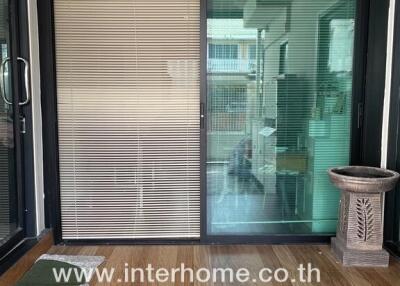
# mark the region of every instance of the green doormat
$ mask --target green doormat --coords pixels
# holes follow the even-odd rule
[[[71,275],[68,282],[57,282],[54,274],[53,273],[53,269],[57,270],[57,273],[59,273],[60,269],[65,269],[66,273],[70,270],[72,274],[75,268],[80,268],[76,266],[68,263],[51,260],[39,260],[34,265],[23,277],[16,285],[18,286],[47,285],[53,285],[78,286],[83,283],[78,282],[74,275]]]
[[[93,270],[97,267],[104,261],[104,257],[92,256],[77,256],[55,255],[42,255],[33,266],[22,278],[15,286],[47,286],[51,285],[70,286],[75,286],[88,285],[86,278],[90,281],[95,271],[88,271]],[[85,271],[88,277],[81,275]],[[60,275],[61,273],[65,273],[65,275]]]

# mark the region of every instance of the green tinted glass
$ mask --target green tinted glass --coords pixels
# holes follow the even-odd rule
[[[208,0],[207,33],[208,48],[207,71],[208,92],[207,97],[207,151],[208,233],[212,235],[231,234],[318,234],[333,233],[336,227],[339,192],[330,184],[326,171],[330,167],[349,164],[354,26],[355,0],[332,1],[328,0],[250,0],[246,1]]]

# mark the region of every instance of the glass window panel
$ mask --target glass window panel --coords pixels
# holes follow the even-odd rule
[[[256,59],[256,45],[249,45],[249,49],[248,56],[249,59],[254,60]]]
[[[239,53],[239,49],[238,45],[220,44],[209,44],[209,58],[218,59],[238,59]]]
[[[212,235],[281,234],[329,234],[335,232],[338,210],[339,192],[330,184],[326,171],[330,167],[349,164],[354,24],[355,0],[340,0],[246,1],[208,0],[207,37],[209,48],[208,70],[207,121],[207,151],[208,233]]]
[[[13,93],[11,81],[12,77],[11,62],[7,60],[10,55],[11,44],[9,29],[9,10],[8,1],[0,1],[0,62],[8,61],[4,69],[4,77],[1,84],[0,109],[0,246],[8,241],[15,233],[18,229],[18,211],[17,191],[15,167],[15,147],[13,127],[13,118],[14,118],[12,106],[5,101],[13,101]]]
[[[279,74],[286,74],[288,70],[288,42],[284,42],[286,43],[281,44],[280,48],[280,52],[279,69]]]

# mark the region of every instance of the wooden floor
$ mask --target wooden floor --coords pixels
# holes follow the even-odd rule
[[[53,236],[52,232],[45,231],[41,234],[38,242],[24,255],[14,264],[2,275],[0,277],[0,286],[7,286],[14,285],[32,266],[35,262],[42,254],[47,252],[54,244]]]
[[[48,252],[54,254],[77,255],[96,255],[105,256],[106,260],[101,267],[112,267],[116,268],[115,276],[123,277],[124,264],[128,263],[130,267],[145,268],[149,262],[156,268],[164,267],[168,269],[178,267],[183,263],[188,267],[192,267],[196,270],[203,267],[209,268],[228,267],[235,269],[246,267],[254,277],[258,277],[259,270],[264,267],[274,269],[285,267],[294,277],[298,277],[297,267],[301,263],[305,264],[310,263],[315,267],[319,268],[321,273],[321,283],[301,283],[297,282],[277,283],[258,283],[253,281],[241,284],[237,282],[233,284],[223,283],[188,283],[184,285],[324,285],[325,286],[332,285],[344,286],[348,285],[363,286],[400,285],[400,262],[391,257],[389,268],[344,268],[335,261],[329,246],[325,245],[281,245],[274,246],[268,245],[228,245],[224,246],[218,245],[213,246],[192,245],[188,246],[54,246]],[[134,285],[120,283],[108,284],[94,282],[90,285]],[[154,284],[134,284],[137,285],[173,285],[172,283]],[[174,285],[183,285],[178,282]]]

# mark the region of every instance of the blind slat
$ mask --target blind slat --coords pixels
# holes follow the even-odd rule
[[[54,0],[57,81],[61,200],[63,239],[120,238],[195,238],[200,236],[199,125],[199,49],[200,13],[199,0],[146,1],[142,0]]]

